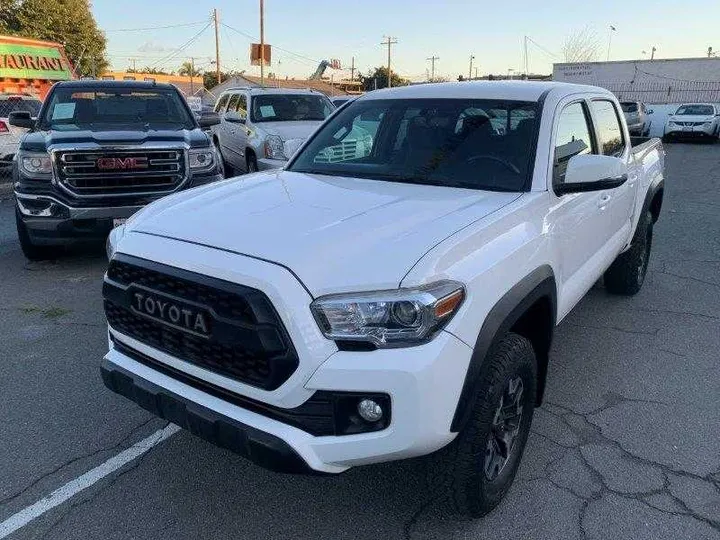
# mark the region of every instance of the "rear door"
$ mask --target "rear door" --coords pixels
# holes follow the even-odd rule
[[[599,207],[603,230],[608,231],[608,250],[619,253],[629,239],[629,230],[631,225],[638,180],[638,170],[633,167],[627,169],[628,181],[616,188],[599,192],[600,198]],[[590,107],[600,154],[616,157],[622,160],[627,164],[630,160],[631,146],[620,120],[620,112],[612,100],[598,98],[590,101]]]
[[[231,94],[226,109],[221,118],[222,136],[221,140],[223,156],[233,167],[240,167],[242,161],[239,148],[237,144],[238,128],[243,126],[235,122],[228,121],[227,115],[231,113],[236,113],[241,94],[236,92]]]

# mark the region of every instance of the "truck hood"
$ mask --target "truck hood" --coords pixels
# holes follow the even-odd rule
[[[410,268],[431,248],[463,227],[496,211],[519,197],[519,193],[504,193],[304,174],[281,170],[240,177],[210,186],[173,195],[152,204],[138,214],[126,225],[126,234],[144,233],[204,245],[274,262],[292,270],[314,296],[337,292],[396,288]]]
[[[181,129],[132,130],[84,130],[62,131],[55,130],[30,132],[26,135],[21,144],[22,149],[30,151],[46,151],[57,145],[84,145],[88,144],[100,146],[113,145],[141,145],[146,143],[185,144],[191,147],[205,147],[210,144],[207,136],[199,127],[191,130]]]

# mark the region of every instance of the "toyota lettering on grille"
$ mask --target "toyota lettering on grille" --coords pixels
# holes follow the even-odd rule
[[[200,337],[210,337],[209,315],[207,311],[193,306],[173,301],[173,300],[146,292],[136,292],[132,296],[131,308],[135,312],[146,317]]]
[[[145,169],[149,167],[149,162],[147,157],[128,157],[124,158],[116,157],[101,157],[96,160],[96,165],[99,170],[130,170]]]

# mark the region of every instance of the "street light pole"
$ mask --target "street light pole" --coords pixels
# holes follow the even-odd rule
[[[470,59],[469,74],[468,79],[471,80],[472,80],[472,74],[473,64],[473,60],[475,59],[474,55],[470,55]]]
[[[609,36],[608,43],[607,56],[606,60],[609,61],[610,57],[611,44],[612,36],[613,32],[616,32],[616,28],[612,25],[610,25],[609,28]]]

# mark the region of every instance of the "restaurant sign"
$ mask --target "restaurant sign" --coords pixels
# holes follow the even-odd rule
[[[72,73],[70,67],[58,48],[43,46],[12,44],[0,42],[0,78],[38,79],[55,80],[68,80],[72,78]]]

